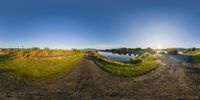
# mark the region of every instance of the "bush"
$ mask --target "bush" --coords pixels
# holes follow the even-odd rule
[[[177,55],[178,53],[179,52],[175,49],[173,50],[168,51],[168,54],[173,55]]]
[[[138,64],[143,62],[143,59],[142,59],[138,57],[136,58],[130,59],[130,63],[133,64]]]
[[[194,47],[193,46],[192,51],[195,51],[197,49]]]

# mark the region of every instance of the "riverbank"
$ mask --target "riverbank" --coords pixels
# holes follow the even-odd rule
[[[113,61],[102,56],[98,54],[93,54],[91,57],[92,61],[93,59],[94,61],[99,67],[108,72],[111,73],[124,76],[137,76],[150,72],[155,69],[158,65],[159,64],[154,55],[149,55],[143,56],[142,60],[144,60],[140,63],[136,64],[131,64],[129,63],[127,64],[115,61]]]
[[[200,70],[200,54],[196,54],[198,55],[193,55],[193,62],[196,66],[197,64],[197,66]]]

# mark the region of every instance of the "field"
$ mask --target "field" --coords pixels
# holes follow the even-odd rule
[[[110,60],[103,57],[97,56],[98,55],[94,56],[93,57],[93,58],[97,65],[106,71],[112,73],[124,76],[136,76],[144,74],[149,72],[153,70],[158,66],[158,62],[156,60],[155,56],[151,55],[146,56],[143,58],[143,62],[142,62],[138,64],[127,64],[119,62],[113,61]]]
[[[56,76],[67,72],[73,68],[73,67],[84,55],[85,54],[81,53],[77,55],[65,57],[59,58],[51,58],[51,57],[35,59],[37,58],[21,58],[4,55],[2,54],[0,57],[0,69],[7,71],[10,75],[15,77],[18,78],[28,79],[35,80],[48,78]]]

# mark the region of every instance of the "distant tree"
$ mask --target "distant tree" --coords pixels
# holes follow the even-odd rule
[[[20,57],[26,57],[27,55],[25,54],[27,54],[25,50],[24,49],[20,49],[17,53],[17,56]]]
[[[40,53],[40,48],[38,47],[34,47],[32,48],[31,48],[30,52],[30,56],[35,57],[41,56],[39,55]]]
[[[2,49],[1,51],[5,53],[5,54],[9,54],[14,51],[11,49]]]
[[[40,50],[40,48],[38,47],[32,47],[31,50]]]
[[[45,47],[43,51],[45,57],[46,56],[50,56],[51,51],[50,50],[48,47]]]
[[[169,50],[168,53],[170,55],[177,55],[178,53],[179,52],[175,49],[171,50]]]
[[[197,49],[194,47],[190,50],[195,51]]]
[[[46,47],[45,46],[44,50],[50,50],[50,48]]]
[[[80,53],[80,50],[76,49],[72,49],[73,53],[76,54]]]

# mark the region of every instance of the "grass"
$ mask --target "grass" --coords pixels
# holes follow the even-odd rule
[[[2,55],[6,55],[6,53],[4,52],[0,52],[0,57]]]
[[[193,63],[196,64],[200,69],[200,54],[196,54],[198,55],[193,55],[194,60]]]
[[[196,50],[196,53],[199,54],[200,54],[200,50]]]
[[[27,79],[36,80],[48,78],[65,73],[66,73],[73,68],[73,66],[85,55],[83,54],[77,54],[79,55],[69,57],[65,57],[60,59],[56,58],[45,58],[37,59],[29,58],[25,59],[21,58],[13,58],[6,56],[0,56],[0,68],[3,69],[7,70],[9,73],[11,75],[17,78],[23,78]]]
[[[150,56],[147,56],[143,58],[143,62],[142,62],[138,64],[127,64],[119,62],[113,61],[106,59],[102,58],[104,57],[98,56],[100,57],[96,56],[93,56],[92,58],[100,68],[101,68],[108,72],[124,76],[136,76],[144,74],[149,72],[155,69],[158,65],[158,63],[153,55],[148,55]]]

